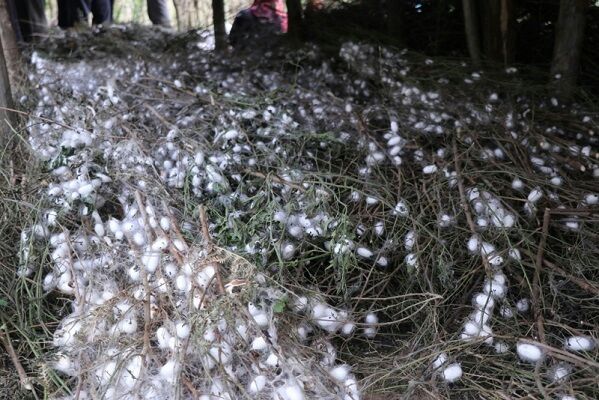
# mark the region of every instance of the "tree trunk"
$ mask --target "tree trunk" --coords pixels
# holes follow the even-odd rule
[[[215,50],[220,51],[227,49],[227,36],[225,24],[225,17],[224,0],[212,0],[213,22],[214,27],[215,45]]]
[[[394,38],[399,44],[403,45],[405,44],[404,29],[402,18],[402,0],[386,0],[385,4],[386,12],[386,28],[387,34]]]
[[[18,75],[20,56],[15,29],[18,29],[18,26],[14,27],[10,17],[7,0],[0,0],[0,37],[5,53],[6,68],[7,68],[10,81],[12,85],[16,85]]]
[[[486,60],[496,62],[501,62],[507,64],[513,61],[513,56],[515,41],[515,25],[513,9],[513,0],[487,0],[479,3],[481,6],[480,12],[481,18],[482,36],[483,40],[482,45],[483,53]]]
[[[6,109],[14,109],[7,68],[6,66],[5,55],[2,44],[0,40],[0,146],[4,147],[7,142],[11,132],[11,126],[14,126],[15,119],[13,118],[14,114]]]
[[[576,83],[580,62],[584,34],[585,20],[585,13],[589,5],[588,0],[561,0],[558,20],[556,28],[556,33],[551,71],[552,77],[555,81],[556,89],[559,95],[564,98],[569,98],[573,93]],[[556,79],[559,74],[560,77]]]
[[[481,58],[480,53],[480,40],[479,35],[477,14],[476,12],[474,0],[462,0],[466,38],[470,57],[474,66],[476,67],[480,66],[480,62]]]
[[[288,36],[292,44],[299,44],[301,35],[302,15],[302,11],[301,0],[286,0],[286,3],[288,15]]]

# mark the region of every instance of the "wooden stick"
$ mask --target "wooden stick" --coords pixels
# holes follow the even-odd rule
[[[21,385],[27,390],[33,391],[33,387],[31,383],[30,384],[30,379],[27,375],[12,345],[9,334],[7,330],[5,324],[4,332],[0,332],[0,337],[9,356],[16,370],[20,380]]]
[[[150,350],[150,335],[151,313],[151,296],[149,283],[146,269],[142,262],[140,262],[141,274],[145,292],[144,311],[144,350],[143,352],[146,356]],[[135,191],[135,198],[144,222],[144,228],[146,232],[148,242],[151,243],[152,239],[152,234],[143,202],[139,191]],[[146,357],[143,357],[143,362],[146,366]]]
[[[539,339],[543,344],[545,341],[544,319],[541,311],[540,300],[541,293],[540,280],[540,273],[542,265],[544,250],[546,244],[551,213],[549,208],[546,208],[544,213],[541,237],[537,252],[535,266],[535,272],[532,284],[532,295],[534,314],[536,322]]]

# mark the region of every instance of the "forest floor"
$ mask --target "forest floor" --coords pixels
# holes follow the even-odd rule
[[[461,60],[434,59],[396,49],[346,42],[333,55],[311,44],[295,50],[276,48],[215,55],[206,32],[171,33],[134,26],[116,26],[104,30],[52,35],[28,51],[28,73],[16,92],[23,123],[8,150],[1,154],[0,196],[1,338],[18,356],[3,358],[0,398],[131,399],[442,399],[595,399],[599,397],[599,177],[598,114],[593,99],[563,105],[546,86],[534,83],[534,72],[513,68],[477,71]],[[18,379],[36,390],[16,392]],[[21,374],[10,372],[15,364],[23,367]]]

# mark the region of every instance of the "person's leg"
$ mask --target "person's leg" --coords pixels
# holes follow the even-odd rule
[[[229,40],[230,44],[234,47],[239,47],[242,45],[247,43],[252,35],[256,28],[259,23],[253,15],[249,9],[244,9],[239,12],[236,16],[229,35]]]
[[[111,22],[111,7],[110,0],[92,0],[91,4],[92,20],[92,25],[105,24]]]
[[[170,27],[170,20],[166,0],[147,0],[147,4],[148,14],[149,18],[154,25],[160,25],[166,27]]]
[[[76,23],[80,22],[81,18],[81,14],[85,12],[85,9],[82,4],[80,0],[57,0],[58,8],[58,26],[63,29],[72,28]]]
[[[31,37],[38,36],[47,33],[47,21],[45,13],[45,7],[44,0],[30,0],[26,2],[28,6],[28,21],[30,28],[29,27]]]

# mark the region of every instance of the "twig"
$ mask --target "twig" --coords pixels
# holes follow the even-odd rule
[[[7,352],[16,370],[20,380],[21,385],[27,390],[33,391],[33,387],[31,383],[30,384],[30,379],[27,375],[12,345],[9,334],[7,330],[5,324],[4,328],[4,332],[0,332],[0,337]]]
[[[208,254],[212,253],[213,249],[213,244],[209,232],[208,222],[205,207],[202,205],[199,206],[201,227],[203,233],[204,239]],[[220,268],[220,263],[217,262],[213,263],[215,269],[215,273],[217,281],[218,290],[220,294],[224,294],[225,292],[224,284],[223,283]]]
[[[543,264],[557,274],[566,278],[571,281],[582,289],[591,293],[595,295],[595,296],[599,296],[599,287],[596,286],[589,283],[583,279],[576,277],[557,266],[551,262],[543,258]]]
[[[151,313],[151,294],[147,275],[147,271],[142,262],[140,266],[141,270],[141,274],[145,292],[144,313],[144,354],[148,354],[150,348],[150,335]],[[135,191],[135,198],[144,222],[144,227],[149,243],[152,239],[152,235],[148,219],[141,196],[140,191]],[[143,363],[146,364],[146,357],[143,357]]]
[[[539,340],[543,343],[545,343],[544,319],[541,312],[540,301],[541,290],[540,283],[540,273],[542,265],[544,250],[546,244],[551,213],[549,208],[546,208],[544,213],[541,237],[537,252],[535,264],[535,272],[532,284],[532,300],[534,312],[534,315],[537,327],[537,332],[539,336]]]

